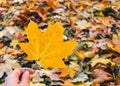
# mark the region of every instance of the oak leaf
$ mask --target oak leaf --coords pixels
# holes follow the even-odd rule
[[[71,54],[72,53],[74,48],[75,48],[77,44],[78,43],[72,40],[67,41],[63,41],[63,36],[64,30],[65,30],[60,22],[58,22],[52,25],[49,24],[47,30],[45,31],[44,32],[38,29],[38,25],[32,21],[31,20],[28,26],[25,30],[26,31],[29,42],[27,43],[20,43],[19,42],[20,46],[24,52],[28,55],[26,59],[29,60],[36,60],[38,64],[42,65],[45,68],[64,68],[66,67],[63,61],[61,60],[65,57]]]

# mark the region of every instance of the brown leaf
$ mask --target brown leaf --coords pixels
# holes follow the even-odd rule
[[[1,63],[5,62],[1,57],[0,59],[0,63]]]
[[[116,86],[120,86],[120,77],[118,77],[116,81]]]
[[[57,1],[55,0],[46,0],[47,4],[54,10],[55,10],[57,5]]]
[[[42,17],[43,21],[44,21],[48,18],[46,17],[47,15],[47,11],[45,10],[40,6],[38,7],[37,7],[36,11],[39,16]]]
[[[0,50],[4,45],[1,41],[0,44]]]
[[[94,81],[92,86],[100,86],[100,84],[96,82],[95,83]]]
[[[106,72],[103,70],[99,69],[95,69],[93,72],[93,75],[95,79],[94,78],[94,82],[101,83],[105,82],[106,81],[112,80],[113,78],[111,74],[107,72]]]
[[[120,57],[116,57],[118,58],[114,58],[113,61],[114,63],[119,64],[120,64]]]

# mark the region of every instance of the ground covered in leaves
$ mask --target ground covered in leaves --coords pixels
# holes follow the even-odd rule
[[[4,83],[4,78],[12,71],[17,68],[22,67],[27,67],[32,68],[36,70],[31,81],[31,86],[120,86],[120,0],[0,0],[0,71],[0,83]],[[23,48],[27,46],[22,47],[21,43],[29,43],[28,47],[34,51],[29,51]],[[43,42],[38,46],[42,48],[36,48],[40,42],[33,41],[35,40],[33,39],[40,40],[44,39],[45,43]],[[58,35],[62,33],[63,35],[61,41],[59,41],[60,37]],[[45,49],[40,45],[47,46]],[[58,63],[54,63],[57,61],[56,58],[58,59]],[[30,31],[26,31],[29,27]],[[45,34],[45,35],[40,34],[40,32]],[[31,52],[33,52],[34,55],[31,55]],[[59,28],[58,33],[56,30]],[[54,28],[55,30],[51,29],[49,28]],[[34,38],[38,36],[38,39]],[[67,44],[68,40],[70,43]],[[73,50],[71,54],[72,48]],[[39,53],[41,57],[39,57]],[[31,25],[31,27],[28,26]]]

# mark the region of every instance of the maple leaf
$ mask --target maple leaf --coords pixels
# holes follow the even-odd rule
[[[26,59],[29,60],[36,60],[38,64],[39,64],[46,68],[50,67],[53,68],[64,68],[66,67],[63,61],[61,60],[65,57],[71,54],[72,53],[74,48],[75,48],[77,44],[78,43],[72,40],[67,41],[63,41],[62,39],[64,31],[64,29],[61,23],[59,22],[56,23],[52,25],[50,25],[49,23],[48,28],[45,32],[42,32],[42,31],[38,29],[38,25],[32,21],[31,20],[28,26],[25,30],[27,34],[29,41],[28,43],[20,43],[19,42],[20,46],[24,52],[28,55]]]

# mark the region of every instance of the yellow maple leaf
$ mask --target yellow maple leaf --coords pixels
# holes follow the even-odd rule
[[[46,68],[50,67],[53,68],[64,68],[66,67],[63,61],[61,60],[65,57],[71,54],[72,53],[74,48],[76,47],[77,43],[77,42],[71,40],[67,41],[64,41],[62,40],[64,31],[65,30],[60,22],[58,22],[52,25],[48,25],[48,29],[46,31],[42,32],[42,31],[38,29],[38,25],[35,22],[31,21],[30,22],[28,26],[25,30],[27,34],[27,36],[29,40],[29,42],[27,43],[20,43],[20,46],[24,52],[28,55],[26,59],[29,60],[36,60],[38,64],[39,64]]]

